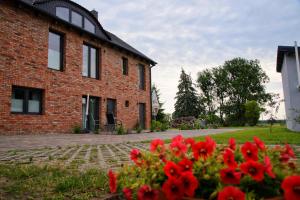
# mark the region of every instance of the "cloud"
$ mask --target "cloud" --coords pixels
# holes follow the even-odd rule
[[[181,67],[185,69],[195,80],[197,72],[203,69],[221,65],[227,60],[237,57],[244,57],[250,59],[259,59],[263,68],[271,79],[267,87],[268,92],[280,93],[282,97],[281,75],[276,72],[276,51],[278,45],[290,45],[295,40],[300,40],[297,27],[300,27],[300,3],[296,0],[285,1],[279,0],[254,0],[250,1],[222,0],[166,0],[162,1],[146,0],[101,0],[89,0],[83,1],[75,0],[80,4],[89,9],[96,9],[99,13],[100,21],[104,28],[114,33],[145,54],[158,62],[157,66],[153,68],[153,82],[157,84],[162,94],[161,99],[165,102],[164,106],[167,112],[173,113],[178,81]],[[285,115],[283,105],[280,109],[279,117],[283,118]]]

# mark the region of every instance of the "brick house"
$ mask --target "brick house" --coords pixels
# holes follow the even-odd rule
[[[154,61],[132,47],[113,34],[103,29],[98,19],[98,14],[95,10],[90,11],[71,1],[65,0],[1,0],[0,6],[0,134],[53,133],[70,133],[75,124],[92,131],[107,124],[107,113],[112,113],[128,129],[133,129],[138,122],[143,128],[149,129],[151,121],[151,67],[157,65]]]

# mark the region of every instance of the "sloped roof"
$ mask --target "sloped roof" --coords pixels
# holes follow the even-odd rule
[[[121,49],[131,53],[138,57],[139,57],[150,63],[152,65],[156,65],[157,63],[136,49],[115,35],[105,30],[102,26],[98,20],[90,11],[78,4],[70,0],[16,0],[22,3],[29,7],[50,17],[54,18],[62,23],[72,27],[86,33],[87,34],[97,38],[114,46]],[[67,7],[71,7],[72,9],[77,11],[84,16],[95,23],[96,27],[96,32],[94,33],[89,32],[72,24],[61,19],[56,16],[55,9],[55,5],[62,5]]]

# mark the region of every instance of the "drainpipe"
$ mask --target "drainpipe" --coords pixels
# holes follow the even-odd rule
[[[300,92],[300,72],[299,57],[298,50],[297,41],[295,41],[295,50],[296,64],[297,71],[298,81],[298,86],[297,87]]]

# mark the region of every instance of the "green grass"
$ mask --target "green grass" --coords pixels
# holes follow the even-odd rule
[[[51,167],[47,166],[41,167],[34,165],[8,165],[0,164],[0,199],[73,199],[86,199],[99,198],[108,193],[108,180],[106,174],[97,169],[91,169],[84,172],[80,172],[77,170],[64,169],[56,167]]]
[[[286,144],[284,143],[295,144],[300,145],[300,133],[293,132],[282,126],[274,126],[271,134],[269,127],[255,127],[251,128],[247,127],[243,130],[227,133],[223,133],[215,135],[211,135],[211,136],[216,142],[220,144],[228,142],[229,138],[233,138],[235,139],[237,143],[243,143],[247,141],[252,141],[254,136],[256,136],[263,140],[266,144]],[[196,140],[202,140],[206,137],[204,136],[199,136],[201,137],[196,137]]]

